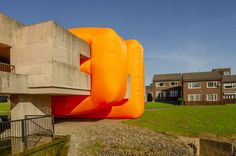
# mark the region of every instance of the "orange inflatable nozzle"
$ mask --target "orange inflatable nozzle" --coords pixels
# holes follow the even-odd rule
[[[80,70],[86,73],[91,74],[91,60],[88,60],[86,61],[80,65]]]

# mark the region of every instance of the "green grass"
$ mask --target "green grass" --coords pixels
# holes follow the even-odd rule
[[[145,109],[155,109],[170,108],[175,108],[179,106],[177,105],[176,105],[165,103],[157,102],[159,103],[155,102],[147,102],[149,103],[145,104]]]
[[[217,106],[178,106],[169,104],[157,103],[147,103],[146,106],[146,110],[144,114],[141,118],[132,120],[125,120],[124,123],[128,124],[135,125],[153,130],[157,132],[164,133],[172,135],[195,136],[199,136],[208,134],[211,135],[225,137],[236,137],[236,104]],[[156,108],[172,108],[174,109],[169,109],[151,110],[148,109],[154,109]]]
[[[10,103],[8,102],[4,102],[6,103],[0,103],[0,116],[9,115],[10,113]]]

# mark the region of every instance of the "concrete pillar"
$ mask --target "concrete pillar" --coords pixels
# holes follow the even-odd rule
[[[11,101],[11,120],[25,119],[25,115],[51,115],[51,96],[49,95],[31,95],[27,94],[29,95],[11,95],[10,99]]]
[[[11,143],[13,148],[12,149],[12,153],[17,153],[23,151],[24,148],[26,148],[23,143],[25,141],[21,140],[24,138],[21,138],[23,134],[22,127],[24,124],[27,128],[27,134],[31,134],[29,133],[36,131],[33,129],[35,129],[39,128],[32,123],[32,122],[28,122],[21,120],[21,122],[19,119],[24,119],[26,114],[27,115],[51,115],[51,96],[49,95],[33,95],[27,94],[17,95],[15,94],[10,96],[11,106],[11,120],[19,120],[19,121],[17,121],[11,122],[11,136],[12,138]],[[44,124],[48,122],[44,119],[40,119],[42,120],[36,120],[33,122],[43,127],[44,127]],[[27,142],[27,147],[32,146],[31,144]],[[27,139],[29,139],[29,136],[27,136]],[[48,138],[46,139],[50,139],[52,138]]]

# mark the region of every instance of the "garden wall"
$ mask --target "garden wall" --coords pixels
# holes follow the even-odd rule
[[[55,139],[51,142],[38,146],[35,147],[27,150],[18,154],[14,155],[15,156],[63,156],[67,155],[70,145],[70,136],[56,136],[56,139]]]

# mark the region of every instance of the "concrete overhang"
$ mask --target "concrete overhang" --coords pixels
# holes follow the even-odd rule
[[[26,75],[20,74],[16,74],[5,72],[0,71],[0,93],[3,94],[28,94],[28,76]]]
[[[66,95],[64,96],[69,95],[91,95],[90,90],[85,89],[81,89],[65,87],[49,86],[47,87],[29,87],[29,93],[32,94],[39,94],[56,95]]]

